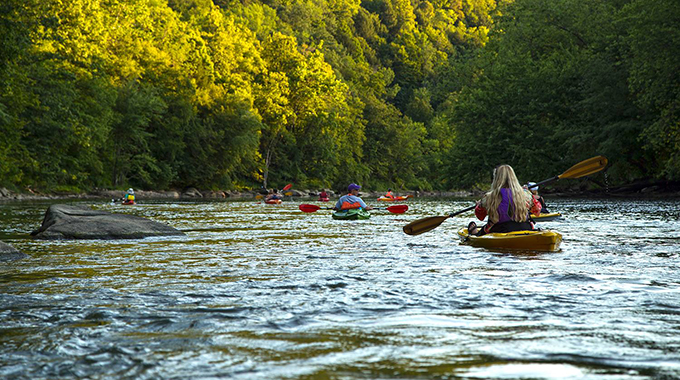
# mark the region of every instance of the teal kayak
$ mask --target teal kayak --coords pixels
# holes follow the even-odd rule
[[[332,219],[343,220],[362,220],[370,218],[370,213],[361,208],[353,209],[337,211],[332,214]]]

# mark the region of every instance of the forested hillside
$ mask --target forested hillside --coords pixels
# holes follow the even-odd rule
[[[608,182],[615,185],[642,179],[680,180],[680,8],[675,0],[618,0],[597,2],[538,0],[276,0],[254,1],[203,0],[4,0],[0,5],[0,186],[18,189],[29,187],[43,191],[80,191],[104,187],[238,189],[295,183],[298,188],[343,187],[354,181],[368,188],[463,189],[488,184],[494,165],[511,163],[523,180],[550,178],[582,159],[601,154],[609,158]]]

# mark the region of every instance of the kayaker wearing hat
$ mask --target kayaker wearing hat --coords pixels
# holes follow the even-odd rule
[[[342,210],[362,208],[367,211],[373,209],[371,206],[367,206],[365,202],[358,196],[359,190],[362,187],[352,182],[348,187],[348,194],[341,196],[334,207],[335,210]]]
[[[126,204],[133,204],[135,203],[135,199],[134,190],[131,188],[129,188],[124,195],[123,199],[123,203]]]
[[[545,202],[543,197],[542,196],[538,194],[538,187],[535,182],[528,182],[528,183],[525,187],[529,189],[531,192],[535,200],[536,199],[541,205],[541,213],[549,213]]]

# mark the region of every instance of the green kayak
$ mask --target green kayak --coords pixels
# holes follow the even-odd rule
[[[332,214],[332,219],[345,220],[361,220],[370,218],[370,213],[361,208],[356,209],[351,209],[347,210],[337,211]]]

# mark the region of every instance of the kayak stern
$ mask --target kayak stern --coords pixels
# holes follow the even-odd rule
[[[468,235],[467,228],[462,228],[457,232],[462,244],[489,249],[529,250],[534,251],[557,251],[562,240],[562,235],[556,232],[547,230],[516,231],[507,233],[491,233],[480,236]]]

